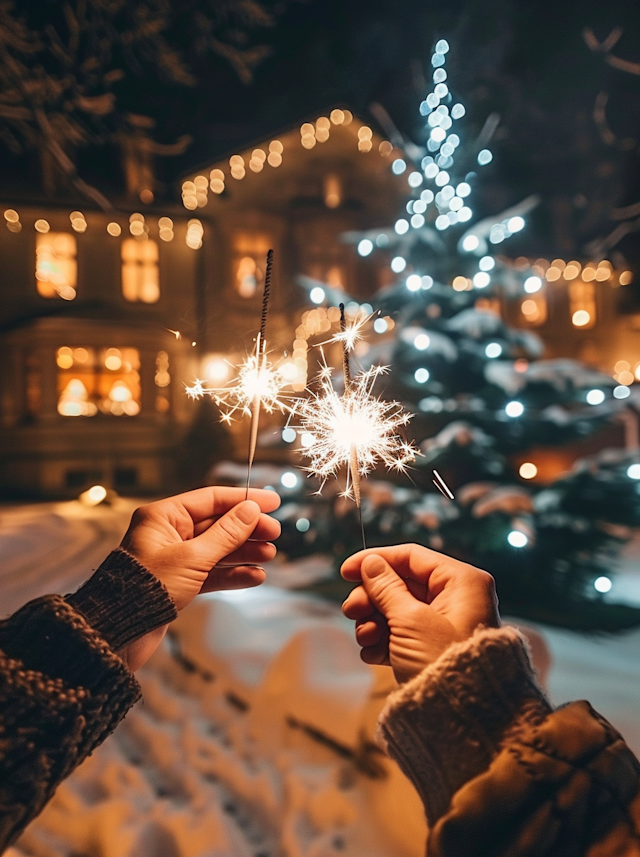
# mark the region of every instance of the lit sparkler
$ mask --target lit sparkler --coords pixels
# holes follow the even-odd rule
[[[210,395],[221,410],[223,420],[228,423],[237,415],[251,416],[250,435],[248,457],[247,492],[249,488],[251,471],[257,444],[260,411],[262,407],[269,413],[276,409],[283,411],[290,410],[281,397],[283,389],[289,384],[277,366],[271,363],[268,358],[265,335],[270,289],[273,250],[268,250],[267,258],[260,330],[256,338],[256,345],[254,353],[246,358],[238,369],[237,376],[222,387],[207,387],[202,380],[198,380],[185,391],[191,398],[199,398],[204,395]]]
[[[349,367],[348,338],[343,337],[343,367],[345,390],[341,396],[334,388],[329,367],[323,361],[316,391],[312,391],[309,399],[300,401],[295,411],[301,431],[308,433],[310,444],[301,451],[310,459],[306,470],[321,479],[320,492],[328,479],[337,475],[344,465],[347,469],[347,482],[344,495],[354,497],[362,525],[360,478],[365,476],[379,463],[403,473],[419,452],[403,436],[403,429],[412,418],[397,401],[384,401],[372,393],[377,379],[388,371],[388,367],[374,366],[352,378]],[[343,332],[345,328],[343,305],[341,306]]]
[[[339,342],[343,344],[344,350],[348,352],[353,351],[357,343],[363,339],[362,331],[364,327],[376,313],[358,315],[351,324],[347,327],[344,316],[344,305],[341,304],[341,330],[332,336],[329,342]]]

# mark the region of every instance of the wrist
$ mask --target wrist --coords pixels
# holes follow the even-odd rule
[[[120,650],[149,632],[172,621],[177,615],[176,608],[163,583],[127,552],[120,548],[110,554],[92,576],[76,593],[67,596],[65,600],[86,618],[89,623],[109,644],[114,651]]]
[[[434,823],[446,810],[453,795],[463,784],[486,769],[506,741],[528,725],[541,723],[551,711],[551,706],[538,686],[521,635],[513,628],[479,630],[465,642],[451,645],[441,657],[391,696],[380,718],[380,734],[390,754],[414,783],[424,802],[430,824]]]

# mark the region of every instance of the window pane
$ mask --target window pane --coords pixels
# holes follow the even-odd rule
[[[134,302],[139,301],[147,303],[154,303],[158,301],[160,296],[159,283],[158,256],[158,247],[155,241],[150,240],[140,241],[133,238],[123,240],[121,249],[122,267],[122,289],[124,298],[128,301]]]
[[[569,295],[570,313],[572,324],[576,327],[585,329],[593,327],[596,321],[596,310],[595,287],[594,282],[584,282],[579,280],[575,280],[569,284]]]
[[[521,304],[521,310],[525,321],[533,326],[539,326],[545,323],[547,316],[547,302],[546,295],[542,292],[538,292],[524,299]]]
[[[58,370],[58,412],[64,416],[94,416],[99,412],[116,416],[136,416],[140,410],[140,362],[138,349],[110,347],[97,350],[92,348],[63,346],[56,351],[56,359]]]
[[[77,278],[77,248],[75,236],[65,233],[56,233],[50,232],[45,234],[37,233],[36,238],[36,281],[38,293],[43,297],[52,298],[59,297],[69,301],[76,297]]]
[[[233,268],[234,288],[239,295],[244,298],[252,298],[263,281],[267,253],[272,243],[270,237],[262,233],[238,232],[233,239]]]

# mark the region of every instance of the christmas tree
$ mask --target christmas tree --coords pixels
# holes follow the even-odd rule
[[[496,123],[490,117],[477,138],[466,141],[465,106],[450,91],[447,70],[448,42],[438,40],[431,60],[433,87],[420,106],[423,139],[392,161],[393,173],[407,176],[410,198],[393,227],[345,235],[362,257],[384,252],[397,279],[370,300],[377,313],[369,351],[358,356],[363,367],[382,362],[392,368],[382,395],[402,401],[415,416],[408,430],[423,451],[408,479],[381,474],[363,485],[363,513],[368,546],[413,541],[486,568],[495,576],[502,607],[508,613],[577,628],[615,629],[640,623],[639,610],[606,602],[602,595],[610,589],[616,555],[640,523],[640,459],[637,452],[610,450],[584,460],[548,484],[531,482],[537,467],[522,454],[534,446],[557,447],[600,431],[635,399],[634,390],[573,359],[543,359],[544,345],[534,332],[509,328],[496,311],[500,298],[529,299],[533,314],[544,287],[538,269],[515,264],[498,253],[501,244],[526,227],[526,214],[539,203],[534,195],[494,217],[475,218],[472,195],[493,155],[488,145]],[[324,498],[307,500],[308,485],[302,485],[283,509],[283,550],[292,556],[331,550],[338,560],[362,546],[355,509],[336,490],[324,488]],[[454,492],[453,500],[437,492],[432,483],[435,468]]]

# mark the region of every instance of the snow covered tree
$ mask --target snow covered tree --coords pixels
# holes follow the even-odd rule
[[[539,202],[535,195],[494,216],[474,218],[472,195],[482,169],[494,159],[489,145],[497,120],[490,116],[476,139],[466,140],[465,107],[450,91],[446,66],[449,44],[442,38],[431,57],[433,87],[419,107],[423,118],[422,138],[393,161],[392,171],[407,177],[411,198],[393,227],[345,235],[363,258],[377,252],[388,254],[397,281],[370,300],[379,313],[370,347],[360,362],[391,365],[384,396],[402,401],[415,415],[409,429],[424,453],[410,474],[414,487],[405,479],[370,481],[363,505],[368,546],[412,540],[486,568],[495,575],[504,611],[571,627],[613,629],[640,622],[640,611],[606,602],[600,594],[608,590],[617,552],[640,523],[640,457],[637,452],[609,451],[583,461],[549,484],[528,481],[537,473],[533,462],[522,463],[530,447],[559,446],[601,430],[636,398],[634,390],[573,359],[543,359],[544,345],[534,332],[509,328],[496,310],[500,298],[536,296],[543,284],[535,268],[523,269],[497,253],[500,245],[526,226],[525,215]],[[355,512],[339,498],[329,496],[307,516],[311,523],[302,538],[285,525],[285,538],[292,553],[337,548],[345,554],[362,546]],[[436,492],[431,482],[436,468],[456,495],[452,501]]]

